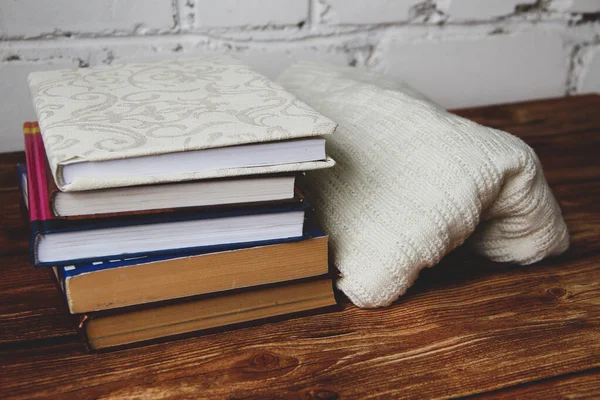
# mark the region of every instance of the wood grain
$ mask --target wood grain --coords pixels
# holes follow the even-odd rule
[[[365,398],[445,398],[478,395],[494,398],[597,397],[600,358],[600,182],[598,157],[580,141],[596,146],[600,130],[600,116],[591,111],[600,107],[600,95],[463,110],[462,115],[519,134],[538,151],[570,229],[572,244],[567,254],[532,266],[500,265],[473,256],[464,249],[457,250],[438,265],[423,272],[414,287],[391,307],[379,310],[360,310],[345,301],[342,311],[104,354],[86,354],[47,270],[28,266],[25,226],[18,218],[16,179],[9,176],[18,154],[0,162],[0,200],[2,207],[0,245],[0,269],[3,279],[0,283],[0,397],[8,399],[29,398],[179,399],[184,398],[312,399]]]
[[[598,115],[598,95],[591,94],[568,98],[556,98],[494,106],[470,108],[452,111],[452,112],[486,126],[504,130],[526,139],[538,136],[544,137],[560,132],[576,132],[600,129],[600,119]]]
[[[600,165],[597,161],[597,155],[600,148],[600,119],[598,115],[598,95],[588,95],[573,98],[568,101],[561,99],[552,99],[526,103],[460,110],[454,111],[459,115],[473,120],[484,125],[503,130],[518,136],[535,149],[542,163],[547,180],[552,184],[571,181],[600,180]]]
[[[549,400],[556,399],[596,399],[600,398],[600,368],[587,371],[546,379],[528,384],[520,385],[479,396],[473,398],[498,399],[532,399],[541,398]]]

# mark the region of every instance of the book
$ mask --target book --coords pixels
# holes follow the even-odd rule
[[[115,260],[59,267],[54,267],[71,313],[83,313],[130,306],[173,299],[299,279],[328,274],[328,260],[327,253],[328,237],[314,226],[309,238],[301,241],[218,252],[208,252],[186,256],[139,257],[127,260]]]
[[[37,122],[26,122],[23,126],[29,169],[39,178],[34,181],[40,186],[35,189],[40,198],[40,207],[57,218],[86,218],[120,214],[168,212],[180,208],[202,207],[231,204],[255,203],[293,199],[295,176],[275,176],[202,181],[126,187],[110,189],[75,192],[63,192],[59,191],[47,166],[44,145]]]
[[[201,332],[207,333],[242,327],[259,323],[334,310],[337,306],[331,277],[325,276],[315,279],[303,280],[216,294],[207,295],[155,304],[76,315],[79,331],[90,351],[96,351],[136,346]]]
[[[325,140],[319,136],[332,134],[337,126],[333,121],[317,112],[281,87],[238,61],[227,56],[198,59],[176,60],[66,70],[34,72],[29,75],[29,85],[54,180],[61,191],[76,191],[234,176],[297,171],[332,167],[335,162],[325,155]]]
[[[207,210],[200,212],[196,210],[166,213],[133,215],[126,217],[113,217],[69,220],[55,219],[47,209],[47,203],[41,203],[37,192],[36,173],[20,180],[28,183],[22,189],[22,196],[28,196],[28,205],[31,230],[31,249],[32,263],[36,266],[56,266],[148,255],[175,254],[182,251],[222,250],[304,239],[305,235],[303,228],[305,216],[310,207],[302,197],[297,197],[295,201],[276,205],[261,205]],[[25,166],[19,165],[20,174],[26,174]]]

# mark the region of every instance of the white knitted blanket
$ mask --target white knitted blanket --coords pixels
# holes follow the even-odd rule
[[[424,267],[435,265],[445,255],[469,238],[468,244],[477,252],[495,261],[529,264],[568,249],[568,233],[558,205],[544,177],[541,165],[533,150],[519,139],[507,133],[484,127],[445,111],[406,86],[374,73],[361,72],[350,68],[303,62],[286,69],[278,79],[279,83],[315,109],[339,124],[338,131],[327,140],[328,152],[338,163],[335,168],[307,173],[309,181],[307,197],[312,201],[319,218],[330,238],[333,261],[342,274],[336,285],[359,307],[379,307],[389,305],[407,290]]]

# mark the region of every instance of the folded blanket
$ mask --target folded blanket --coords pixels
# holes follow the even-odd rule
[[[475,251],[496,261],[528,264],[565,251],[568,246],[568,233],[558,205],[544,178],[542,168],[533,150],[519,139],[507,133],[484,127],[445,111],[402,83],[396,83],[380,75],[350,68],[303,62],[286,69],[278,79],[279,83],[311,106],[339,124],[338,131],[327,140],[328,152],[338,163],[335,168],[308,173],[309,185],[307,195],[330,237],[332,258],[342,275],[336,284],[358,307],[379,307],[388,305],[402,295],[417,277],[420,269],[437,264],[443,256],[467,240]]]

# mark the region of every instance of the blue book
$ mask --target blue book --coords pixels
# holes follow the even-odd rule
[[[85,262],[93,262],[142,256],[156,256],[176,254],[182,252],[218,251],[237,248],[301,240],[304,236],[304,222],[309,206],[302,196],[297,196],[293,201],[280,204],[265,204],[228,208],[213,208],[202,210],[192,210],[91,219],[70,220],[56,219],[46,213],[41,213],[40,197],[35,192],[35,175],[28,176],[24,166],[20,165],[22,192],[30,213],[32,263],[36,266],[62,266]]]

